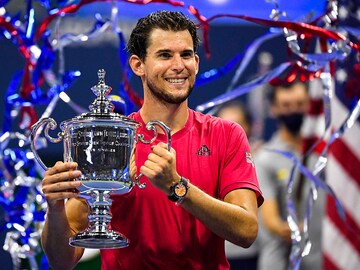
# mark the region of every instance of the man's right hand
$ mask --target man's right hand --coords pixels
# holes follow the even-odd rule
[[[45,172],[44,177],[42,181],[42,191],[48,204],[48,210],[54,210],[59,209],[64,207],[64,200],[70,198],[78,197],[79,191],[76,189],[81,185],[81,181],[75,180],[77,178],[81,176],[81,172],[77,168],[78,164],[75,162],[65,162],[58,161],[53,167],[49,169]]]

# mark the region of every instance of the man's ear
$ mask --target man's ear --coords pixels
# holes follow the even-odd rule
[[[140,58],[136,55],[131,55],[129,59],[129,64],[132,70],[136,75],[140,77],[144,75],[143,67],[143,63]]]
[[[198,55],[196,53],[195,55],[196,68],[195,75],[199,74],[198,73],[199,69],[199,64],[200,60]]]

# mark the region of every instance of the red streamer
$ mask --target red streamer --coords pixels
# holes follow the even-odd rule
[[[24,42],[19,34],[18,30],[10,23],[12,22],[7,21],[5,17],[1,16],[0,17],[0,27],[4,28],[5,30],[9,32],[12,37],[16,39],[18,44],[19,44],[19,50],[26,60],[29,60],[30,58],[30,54]]]
[[[208,19],[200,15],[196,9],[191,8],[189,10],[200,22],[204,29],[204,35],[208,36],[208,26],[210,22],[218,18],[227,17],[232,18],[236,18],[245,20],[262,25],[269,27],[286,28],[293,31],[297,32],[299,34],[304,34],[308,36],[314,36],[325,39],[331,39],[337,41],[342,40],[347,41],[346,37],[339,33],[335,32],[313,25],[304,23],[300,23],[287,21],[276,21],[268,20],[241,15],[224,14],[220,14],[213,16]],[[350,41],[348,41],[349,46],[356,50],[358,52],[360,52],[360,46]],[[205,44],[206,53],[210,55],[210,51],[208,50],[209,46]],[[208,42],[207,37],[203,42]]]
[[[34,86],[31,79],[31,70],[34,66],[29,61],[26,62],[24,74],[22,79],[22,83],[20,93],[20,97],[24,99],[25,100],[30,100],[30,95],[33,90],[34,90]],[[22,106],[20,110],[20,128],[27,129],[29,129],[36,122],[38,118],[35,109],[31,106]]]
[[[67,14],[69,14],[77,12],[82,6],[93,3],[98,2],[109,2],[112,0],[82,0],[77,4],[72,4],[68,6],[64,7],[56,12],[57,13],[52,14],[46,18],[40,26],[39,30],[36,34],[35,39],[38,40],[47,28],[53,19],[60,15]],[[126,2],[134,4],[144,5],[150,3],[150,2],[159,3],[165,3],[170,4],[174,6],[178,6],[183,7],[185,3],[181,2],[178,2],[170,0],[117,0],[119,1]]]
[[[269,84],[273,86],[283,85],[283,84],[292,82],[296,79],[298,79],[303,82],[314,80],[315,78],[319,78],[321,74],[323,71],[323,69],[320,69],[315,72],[307,70],[307,69],[301,66],[294,62],[286,74],[285,73],[283,78],[278,77],[270,81]]]
[[[128,95],[130,99],[137,107],[141,108],[143,104],[143,99],[139,97],[131,86],[129,82],[125,73],[123,75],[123,79],[124,89],[125,91]]]
[[[31,81],[31,75],[30,77],[31,70],[34,66],[34,63],[31,62],[31,54],[29,50],[25,44],[16,27],[11,24],[11,22],[7,21],[5,17],[1,16],[0,19],[0,26],[10,33],[11,36],[17,40],[19,50],[25,59],[24,75],[23,75],[21,87],[19,96],[27,101],[30,97],[30,93],[35,88]],[[36,112],[33,107],[29,106],[30,107],[21,107],[20,112],[20,125],[24,128],[30,128],[32,124],[34,124],[37,120]],[[29,119],[29,121],[23,121],[25,119]]]

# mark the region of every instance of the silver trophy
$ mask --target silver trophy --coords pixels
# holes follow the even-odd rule
[[[167,136],[168,151],[171,147],[171,140],[170,129],[160,121],[151,121],[146,125],[146,129],[154,131],[154,137],[146,141],[143,134],[137,134],[137,129],[141,124],[129,118],[114,112],[114,105],[106,98],[112,89],[104,82],[105,70],[98,70],[99,83],[90,89],[97,97],[89,107],[90,111],[65,121],[60,124],[61,131],[56,139],[50,136],[48,131],[56,129],[57,125],[53,118],[43,118],[32,126],[31,137],[31,148],[37,161],[44,170],[48,169],[39,156],[36,149],[37,135],[44,129],[45,137],[54,144],[63,141],[64,151],[64,161],[69,162],[73,161],[78,163],[78,168],[82,173],[80,179],[83,185],[79,189],[82,195],[92,208],[88,218],[90,223],[86,230],[77,234],[69,239],[70,245],[79,247],[100,249],[121,248],[129,246],[129,240],[120,233],[109,229],[111,218],[110,209],[111,203],[110,194],[124,194],[130,192],[135,185],[141,188],[146,186],[140,183],[141,174],[136,177],[134,181],[130,178],[130,159],[136,143],[141,142],[147,144],[152,143],[157,137],[156,125],[161,128]]]

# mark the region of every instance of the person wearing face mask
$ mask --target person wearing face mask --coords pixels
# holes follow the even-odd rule
[[[270,101],[270,112],[277,122],[278,129],[267,142],[260,147],[254,156],[258,178],[263,191],[265,200],[259,214],[259,235],[258,244],[260,248],[258,263],[258,270],[269,269],[283,270],[287,269],[288,259],[291,246],[291,231],[287,221],[287,208],[286,204],[287,186],[291,170],[293,166],[293,162],[289,159],[268,149],[274,149],[293,153],[298,157],[300,156],[302,145],[301,129],[305,114],[309,106],[308,85],[299,81],[296,81],[292,83],[280,85],[271,89],[269,97]],[[294,199],[299,205],[298,213],[303,213],[303,208],[304,196],[298,197],[296,192],[293,192]],[[295,170],[294,179],[294,183],[298,184],[300,181],[300,173]],[[319,265],[321,261],[321,255],[317,259]],[[314,269],[322,269],[313,265]]]

